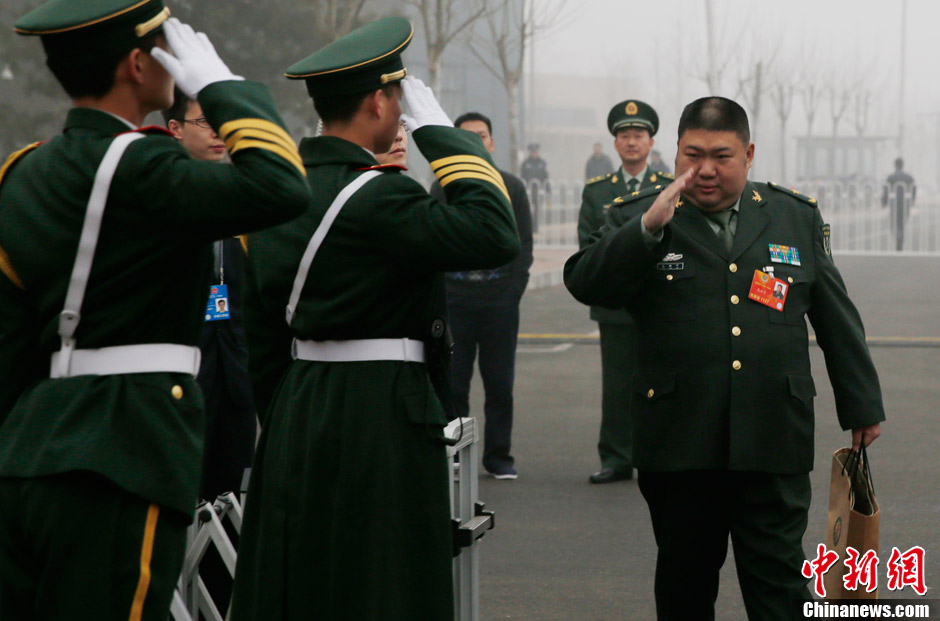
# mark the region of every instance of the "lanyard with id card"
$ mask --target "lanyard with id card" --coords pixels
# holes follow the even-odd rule
[[[214,321],[231,319],[227,286],[224,282],[223,245],[222,241],[216,241],[213,248],[215,256],[217,260],[219,283],[211,286],[206,308],[205,321]]]

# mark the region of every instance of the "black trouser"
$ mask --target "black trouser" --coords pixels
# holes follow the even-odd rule
[[[15,621],[128,621],[165,621],[169,614],[170,601],[181,572],[185,548],[188,517],[175,510],[155,504],[122,489],[101,475],[89,472],[68,472],[61,474],[30,478],[0,478],[0,619]]]
[[[733,546],[738,577],[748,617],[751,621],[790,620],[793,602],[812,599],[800,569],[805,558],[802,546],[811,496],[809,474],[779,475],[751,472],[714,471],[656,472],[639,470],[639,487],[648,504],[658,549],[655,583],[655,600],[659,620],[710,620],[715,618],[714,609],[719,583],[719,570],[726,559],[729,534]]]
[[[485,392],[484,414],[485,418],[483,465],[488,471],[494,471],[501,465],[513,465],[515,459],[510,455],[513,418],[513,393],[515,354],[519,323],[519,299],[508,295],[506,299],[490,300],[484,305],[453,303],[447,305],[454,345],[452,364],[453,389],[457,416],[464,417],[469,415],[469,394],[475,356],[479,348],[479,368]]]

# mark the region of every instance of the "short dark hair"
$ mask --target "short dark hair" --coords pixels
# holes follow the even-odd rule
[[[472,111],[471,112],[467,112],[459,116],[454,122],[454,126],[458,128],[464,123],[470,121],[479,121],[483,122],[487,125],[488,131],[492,136],[492,124],[490,119],[481,113]]]
[[[86,55],[79,53],[72,55],[62,53],[58,48],[58,43],[50,43],[45,37],[41,37],[47,56],[46,64],[69,96],[74,99],[87,96],[100,98],[107,94],[114,85],[115,71],[122,60],[134,49],[138,48],[148,53],[163,35],[163,28],[161,27],[132,43],[103,50],[97,53]]]
[[[708,131],[731,131],[737,134],[746,147],[750,142],[750,134],[747,114],[741,106],[732,100],[722,97],[713,96],[698,99],[692,102],[685,107],[679,120],[678,135],[680,139],[687,130],[702,129]]]
[[[323,97],[315,97],[313,101],[314,107],[323,123],[344,123],[350,121],[358,111],[365,99],[377,90],[382,90],[388,98],[391,94],[398,82],[385,85],[378,89],[357,93]]]
[[[182,123],[185,119],[185,115],[188,110],[190,105],[195,101],[180,90],[178,86],[174,86],[174,101],[171,107],[161,112],[165,123],[168,125],[170,120],[174,120]]]

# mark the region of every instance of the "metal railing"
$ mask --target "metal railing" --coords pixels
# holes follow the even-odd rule
[[[834,252],[940,254],[940,195],[915,195],[911,188],[902,185],[890,187],[878,183],[856,182],[813,182],[797,188],[799,192],[816,197],[824,220],[831,225],[831,245]],[[552,180],[546,183],[534,181],[527,184],[533,213],[534,242],[536,247],[573,249],[578,247],[577,224],[584,182],[580,181]]]

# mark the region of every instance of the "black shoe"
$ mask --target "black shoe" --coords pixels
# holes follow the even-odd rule
[[[623,471],[608,467],[604,467],[600,471],[590,475],[589,480],[591,484],[599,484],[610,483],[623,480],[631,480],[633,477],[633,469],[631,468]]]

